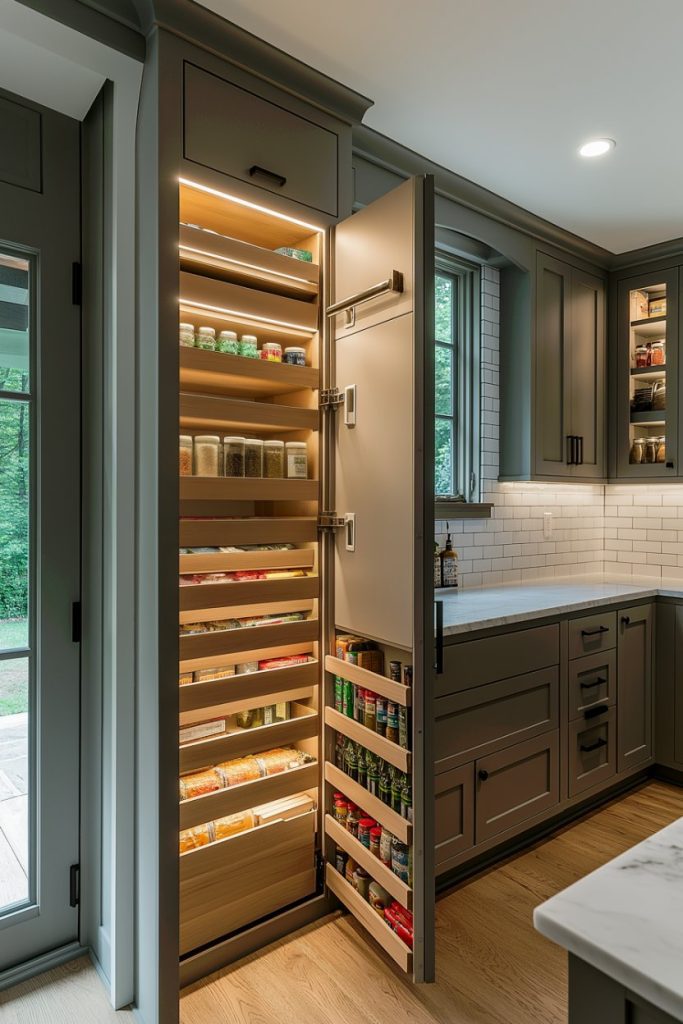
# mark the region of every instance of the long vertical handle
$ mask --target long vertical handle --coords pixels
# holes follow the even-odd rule
[[[443,674],[443,600],[435,600],[436,620],[435,668],[437,676]]]

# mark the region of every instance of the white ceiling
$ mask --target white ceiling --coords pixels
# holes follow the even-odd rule
[[[205,6],[374,100],[365,124],[533,212],[612,251],[618,252],[683,235],[683,133],[681,129],[683,0],[559,0],[342,0],[286,0],[199,0]],[[577,146],[598,135],[614,138],[618,147],[606,157],[590,161],[577,156]]]

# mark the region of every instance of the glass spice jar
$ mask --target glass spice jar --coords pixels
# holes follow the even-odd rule
[[[195,347],[195,329],[193,324],[184,322],[179,323],[179,343],[181,347]]]
[[[656,463],[660,463],[662,464],[666,462],[666,436],[661,436],[656,439],[657,440],[656,459]]]
[[[306,353],[304,348],[293,346],[285,347],[282,359],[282,361],[287,364],[301,366],[306,366]]]
[[[266,479],[279,479],[284,477],[284,442],[279,440],[266,440],[264,444],[263,474]]]
[[[226,436],[224,439],[224,476],[229,477],[245,477],[245,439],[241,437]]]
[[[645,460],[645,438],[638,437],[633,439],[630,450],[629,459],[629,464],[642,464]]]
[[[276,342],[265,342],[262,347],[260,356],[262,360],[278,362],[282,362],[282,348],[280,344]]]
[[[285,446],[286,472],[287,479],[307,479],[308,475],[308,461],[307,444],[304,442],[287,442]]]
[[[653,437],[649,437],[646,439],[645,450],[645,455],[644,462],[648,464],[653,464],[656,462],[657,448],[657,438]]]
[[[236,355],[238,353],[239,345],[236,332],[229,330],[222,330],[219,335],[216,347],[219,352]]]
[[[635,349],[635,364],[636,368],[646,368],[648,364],[647,360],[648,352],[646,345],[640,344]]]
[[[202,349],[212,351],[216,351],[216,342],[215,329],[207,326],[203,326],[199,328],[196,340],[196,347]]]
[[[661,366],[665,365],[665,340],[661,339],[652,343],[651,352],[651,365],[656,366]]]
[[[189,435],[180,435],[179,442],[179,470],[180,476],[188,476],[192,475],[193,467],[193,438]]]
[[[252,335],[242,335],[239,344],[239,355],[246,358],[258,359],[259,357],[257,337]]]
[[[210,435],[195,436],[194,447],[195,473],[199,476],[210,477],[215,477],[219,476],[219,452],[220,440],[218,436]]]
[[[245,439],[245,471],[244,475],[249,478],[261,478],[263,475],[263,458],[264,442],[260,439]]]

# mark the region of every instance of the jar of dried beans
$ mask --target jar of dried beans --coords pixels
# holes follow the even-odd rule
[[[192,475],[193,469],[193,438],[189,435],[180,435],[179,442],[179,470],[180,476],[187,476]]]
[[[227,436],[224,439],[224,475],[227,477],[245,477],[245,438],[241,437]]]
[[[245,440],[245,476],[251,478],[259,478],[263,476],[263,459],[264,443],[262,439],[251,439]]]
[[[264,477],[269,479],[284,478],[284,442],[279,440],[268,440],[264,442],[264,468],[263,473]]]
[[[195,465],[195,472],[197,476],[214,477],[219,476],[219,454],[220,440],[218,436],[210,435],[200,435],[195,437],[194,447]]]

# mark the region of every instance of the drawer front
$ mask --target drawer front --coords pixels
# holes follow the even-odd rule
[[[473,846],[474,842],[474,763],[440,774],[435,781],[435,865],[437,875],[448,867],[447,862]]]
[[[557,667],[550,667],[531,673],[476,688],[436,700],[435,705],[436,716],[434,737],[435,769],[438,774],[470,761],[558,727],[559,705],[559,672]]]
[[[435,696],[439,697],[503,679],[559,664],[559,625],[554,624],[445,646],[444,651],[444,672],[436,677]]]
[[[191,64],[186,64],[184,98],[184,155],[186,159],[258,186],[265,190],[336,216],[337,212],[337,135],[331,131]]]
[[[569,719],[572,720],[583,717],[584,710],[601,705],[613,705],[616,700],[616,651],[612,650],[569,661],[568,685],[569,689]]]
[[[609,782],[616,772],[616,710],[613,706],[603,714],[594,718],[577,720],[569,723],[569,796],[574,797],[599,784]]]
[[[481,843],[559,804],[559,751],[558,731],[556,730],[476,761],[475,834],[476,842]]]
[[[571,620],[568,624],[569,644],[569,658],[572,659],[616,648],[616,611],[608,611]]]

